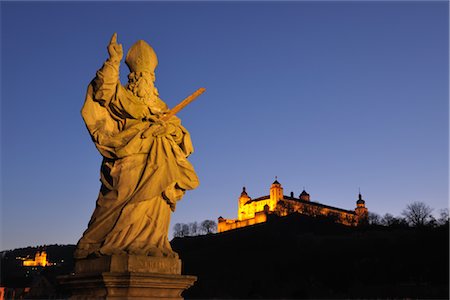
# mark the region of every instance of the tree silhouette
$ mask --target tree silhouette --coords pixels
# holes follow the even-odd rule
[[[188,224],[184,224],[183,222],[181,232],[182,235],[180,236],[184,237],[185,236],[189,236],[190,230],[189,231],[189,226]]]
[[[432,219],[431,213],[433,209],[429,207],[429,206],[422,202],[414,202],[412,203],[407,205],[406,209],[402,212],[402,214],[405,218],[408,223],[412,226],[418,227],[423,226],[429,223]]]
[[[408,223],[404,218],[398,217],[394,217],[392,214],[386,213],[381,220],[381,225],[389,227],[408,227]]]
[[[199,235],[199,230],[198,223],[196,222],[191,222],[193,223],[189,223],[189,235],[191,236],[195,236]]]
[[[381,220],[381,224],[385,226],[393,226],[391,225],[395,224],[396,219],[392,214],[386,213]]]
[[[182,237],[182,224],[180,223],[176,223],[173,228],[174,233],[173,234],[174,237]]]
[[[206,234],[214,233],[216,231],[217,225],[215,221],[211,220],[206,220],[202,222],[200,226],[201,226],[202,231]]]
[[[368,216],[368,220],[367,220],[369,225],[381,225],[381,222],[380,217],[377,213],[369,212]]]
[[[437,221],[438,225],[441,226],[448,225],[449,223],[449,209],[447,208],[440,210],[440,216],[438,220]]]
[[[214,233],[216,232],[217,226],[216,222],[212,220],[205,220],[199,224],[198,222],[193,222],[188,224],[184,223],[176,223],[173,228],[173,236],[176,237],[199,236],[198,235]]]

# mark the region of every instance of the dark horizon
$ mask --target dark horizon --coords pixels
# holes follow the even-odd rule
[[[449,290],[449,239],[449,222],[436,226],[408,227],[403,224],[393,224],[389,226],[371,225],[360,227],[350,227],[335,223],[330,220],[294,215],[281,218],[271,218],[269,222],[218,234],[209,234],[192,237],[174,238],[171,243],[174,250],[178,252],[183,262],[183,274],[198,276],[194,286],[183,293],[185,299],[212,298],[245,299],[257,298],[286,299],[337,298],[394,298],[447,299]],[[73,253],[76,245],[56,246],[48,245],[47,250],[49,261],[60,264],[34,271],[35,278],[45,277],[51,288],[35,290],[44,295],[61,297],[64,293],[56,283],[56,276],[73,272]],[[24,249],[13,251],[2,256],[2,273],[2,286],[19,286],[27,282],[30,284],[32,278],[21,278],[27,268],[14,266],[11,260],[40,249]],[[9,262],[4,260],[10,256]]]

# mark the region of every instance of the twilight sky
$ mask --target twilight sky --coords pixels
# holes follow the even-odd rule
[[[190,158],[200,178],[201,187],[186,194],[172,217],[172,223],[236,217],[238,197],[244,184],[251,198],[266,195],[276,175],[288,195],[292,190],[297,196],[305,186],[312,200],[332,206],[353,209],[360,188],[370,212],[399,215],[409,202],[422,201],[433,207],[435,213],[448,206],[449,6],[447,1],[406,2],[335,2],[131,2],[1,2],[1,214],[2,232],[0,250],[54,243],[76,243],[85,229],[93,210],[100,185],[99,172],[101,157],[91,141],[80,114],[87,86],[108,55],[106,47],[114,31],[126,51],[137,39],[143,39],[153,46],[159,58],[156,83],[161,97],[171,107],[201,86],[207,92],[178,115],[193,138],[195,152]],[[121,82],[126,83],[127,67],[122,62]]]

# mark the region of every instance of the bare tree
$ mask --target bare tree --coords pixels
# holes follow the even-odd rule
[[[217,226],[216,222],[212,220],[204,220],[200,225],[203,232],[203,233],[207,234],[214,233],[216,232]]]
[[[432,216],[431,213],[433,209],[429,207],[429,206],[422,202],[414,202],[412,203],[407,205],[406,209],[402,212],[402,214],[410,225],[417,227],[426,225],[428,223],[432,220]]]
[[[183,222],[181,232],[182,233],[182,237],[189,236],[189,235],[190,229],[189,231],[189,226],[188,224],[184,224]]]
[[[440,216],[438,220],[437,219],[437,223],[439,226],[448,225],[449,223],[449,209],[447,208],[440,210]]]
[[[407,222],[404,218],[398,217],[394,217],[392,214],[386,213],[381,220],[381,224],[385,226],[392,227],[408,227],[408,223]]]
[[[379,225],[381,224],[380,217],[377,213],[369,212],[367,221],[369,225]]]
[[[385,226],[390,226],[394,225],[397,221],[397,220],[392,214],[386,213],[381,220],[381,224]]]
[[[191,222],[193,223],[189,223],[189,234],[190,236],[194,236],[199,235],[198,224],[197,222]]]
[[[176,237],[182,237],[182,224],[178,223],[176,223],[173,228],[173,236]]]
[[[198,222],[193,222],[188,224],[182,223],[176,223],[173,228],[173,235],[174,237],[178,237],[195,236],[202,234],[206,234],[215,233],[217,229],[217,224],[215,221],[211,220],[204,220],[199,226]]]

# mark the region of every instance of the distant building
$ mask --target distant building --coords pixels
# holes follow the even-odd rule
[[[220,217],[218,219],[218,233],[259,223],[266,222],[268,214],[274,214],[280,216],[285,216],[293,213],[297,213],[309,216],[316,217],[320,216],[329,218],[339,223],[349,226],[354,226],[366,222],[368,215],[368,210],[365,206],[365,202],[360,193],[354,210],[347,210],[326,205],[316,202],[310,201],[310,196],[304,189],[297,199],[292,192],[290,196],[284,195],[282,185],[275,179],[270,188],[270,194],[268,195],[253,199],[247,194],[245,186],[238,200],[238,219],[227,219]]]
[[[47,261],[47,255],[46,251],[42,251],[42,252],[37,251],[35,255],[34,261],[33,259],[24,259],[23,262],[23,266],[30,267],[35,267],[39,266],[43,267],[50,266],[53,264]]]

